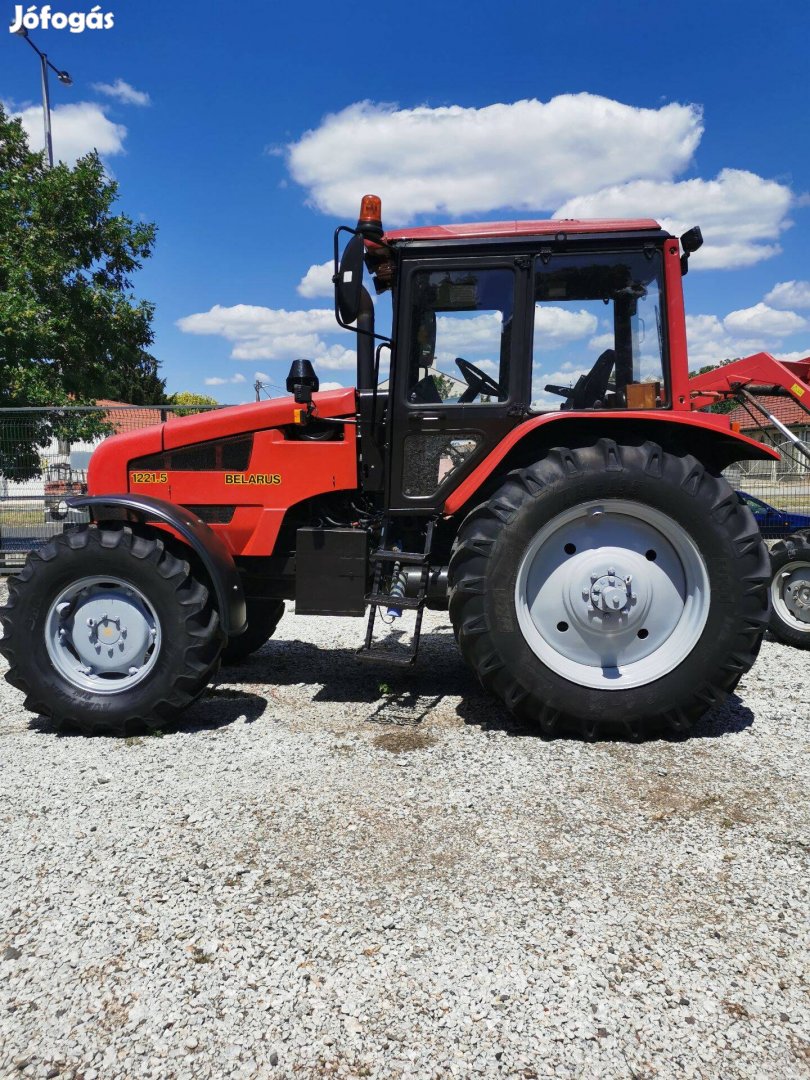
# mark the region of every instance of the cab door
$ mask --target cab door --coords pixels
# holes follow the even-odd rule
[[[513,258],[495,257],[486,259],[426,260],[402,267],[394,382],[391,391],[390,462],[388,507],[392,513],[432,513],[439,510],[450,493],[476,465],[523,417],[520,399],[528,397],[520,382],[527,366],[519,361],[525,354],[526,271]]]

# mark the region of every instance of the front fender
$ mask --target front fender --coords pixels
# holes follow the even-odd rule
[[[133,494],[112,494],[114,495],[72,497],[65,500],[71,507],[89,509],[93,522],[116,521],[131,521],[168,527],[175,533],[195,552],[207,573],[214,589],[221,625],[226,634],[232,637],[243,632],[247,624],[244,590],[234,560],[221,538],[205,523],[181,506],[149,496]]]

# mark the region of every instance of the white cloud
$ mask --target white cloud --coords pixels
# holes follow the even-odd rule
[[[241,384],[246,382],[245,375],[238,373],[229,378],[217,377],[209,377],[204,380],[204,384],[208,386],[217,386],[229,384]]]
[[[702,113],[698,106],[672,103],[657,109],[633,107],[604,97],[585,93],[560,95],[548,101],[524,100],[509,104],[497,103],[478,109],[458,106],[405,108],[363,100],[329,116],[286,149],[290,174],[307,190],[309,203],[323,212],[350,219],[356,211],[360,193],[371,190],[382,196],[386,223],[403,224],[420,214],[459,216],[505,210],[540,213],[556,209],[555,217],[654,217],[677,236],[696,223],[702,226],[705,244],[691,264],[696,269],[742,268],[779,254],[778,236],[791,224],[787,216],[795,197],[788,186],[741,169],[724,168],[714,179],[675,179],[689,166],[703,133]]]
[[[334,286],[332,279],[334,272],[334,261],[330,260],[324,263],[312,265],[297,286],[297,292],[307,298],[334,296]]]
[[[767,305],[759,304],[753,308],[731,313],[723,320],[714,315],[703,314],[686,316],[689,363],[690,371],[711,364],[718,364],[721,360],[747,356],[762,350],[787,359],[803,359],[805,354],[782,353],[770,314],[758,319],[750,314]],[[731,316],[743,316],[738,319]]]
[[[810,343],[807,348],[803,350],[788,352],[777,351],[774,355],[781,360],[791,362],[796,362],[805,360],[810,358]]]
[[[780,309],[805,308],[810,308],[810,281],[802,280],[791,280],[784,282],[777,283],[769,293],[764,297],[764,301],[772,307]]]
[[[89,102],[71,104],[58,106],[52,110],[52,134],[55,159],[72,164],[80,157],[93,150],[97,150],[103,157],[123,153],[127,129],[122,125],[112,122],[105,114],[102,106]],[[29,140],[30,148],[35,151],[44,149],[43,114],[40,106],[32,106],[14,114],[20,118]]]
[[[443,352],[461,356],[498,349],[502,330],[502,317],[499,311],[465,317],[438,315],[436,322],[436,347]]]
[[[723,169],[714,180],[657,181],[637,180],[568,199],[555,213],[555,218],[602,217],[653,217],[677,236],[696,223],[701,226],[705,244],[690,261],[690,269],[742,268],[778,254],[781,249],[773,242],[790,223],[786,216],[793,201],[792,191],[786,186],[743,170]]]
[[[681,172],[689,163],[703,132],[701,109],[694,105],[668,104],[658,109],[638,108],[588,93],[558,95],[546,103],[533,99],[507,104],[497,103],[478,109],[458,106],[400,109],[393,105],[361,101],[323,119],[320,125],[286,148],[291,176],[307,189],[310,203],[325,213],[347,218],[357,211],[360,194],[370,190],[382,196],[385,220],[390,224],[403,223],[420,213],[459,215],[509,208],[524,210],[551,209],[567,198],[593,191],[595,176],[603,187],[641,178],[663,181]]]
[[[793,311],[779,311],[761,302],[749,308],[732,311],[724,318],[723,325],[734,336],[752,336],[764,338],[784,337],[797,332],[807,327],[807,321]]]
[[[178,320],[177,325],[183,332],[200,335],[219,335],[232,343],[231,358],[235,360],[256,360],[289,361],[303,356],[311,359],[319,370],[349,371],[356,369],[356,347],[346,347],[345,342],[354,338],[336,328],[333,310],[315,309],[291,311],[251,305],[237,305],[230,307],[215,305],[209,311],[193,314]],[[257,371],[254,377],[262,382],[284,381],[280,376]],[[326,336],[342,339],[336,343],[323,340]],[[230,381],[244,381],[240,376]]]
[[[343,388],[343,384],[334,381],[332,382],[325,382],[320,384],[320,390],[323,391],[334,390]]]
[[[576,311],[545,304],[535,306],[534,335],[535,347],[552,348],[593,335],[599,325],[596,317],[584,309]]]
[[[600,354],[607,349],[611,349],[615,347],[615,332],[605,332],[591,338],[588,342],[588,348],[594,350],[594,354]]]
[[[148,93],[138,90],[119,77],[114,83],[93,83],[93,89],[124,104],[146,107],[152,103]]]
[[[282,360],[305,356],[312,358],[324,354],[327,360],[334,359],[321,335],[334,333],[336,329],[334,311],[327,309],[314,309],[290,311],[259,306],[239,304],[231,307],[216,305],[206,312],[193,314],[178,320],[177,325],[183,332],[201,335],[219,335],[232,343],[231,359],[240,360]]]

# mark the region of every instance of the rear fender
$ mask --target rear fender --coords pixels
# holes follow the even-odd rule
[[[552,413],[530,419],[517,427],[487,456],[479,464],[447,498],[443,510],[446,515],[451,515],[479,500],[491,481],[514,468],[525,466],[555,446],[579,446],[594,442],[601,438],[611,438],[619,442],[652,440],[673,451],[688,451],[708,466],[721,470],[739,460],[764,459],[779,459],[779,455],[770,448],[732,430],[723,414],[629,412],[612,414]]]
[[[133,494],[116,494],[112,495],[71,497],[65,500],[71,507],[89,509],[93,522],[126,521],[147,524],[170,529],[196,555],[206,572],[214,590],[221,624],[224,632],[230,636],[241,634],[247,625],[244,590],[234,560],[221,538],[205,523],[180,506],[149,496]]]

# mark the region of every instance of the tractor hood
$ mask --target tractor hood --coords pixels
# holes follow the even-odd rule
[[[90,494],[122,493],[128,490],[128,468],[131,461],[166,451],[286,426],[296,423],[295,411],[300,409],[291,395],[182,417],[174,417],[160,424],[110,437],[100,444],[91,458],[88,474],[88,489]],[[354,417],[356,410],[356,394],[353,388],[316,392],[313,397],[317,417]]]

